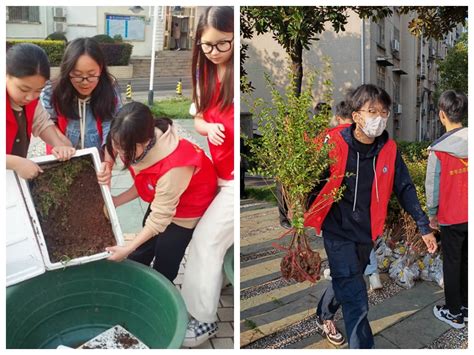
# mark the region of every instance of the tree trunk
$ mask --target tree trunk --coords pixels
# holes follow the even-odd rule
[[[290,55],[292,62],[292,67],[291,69],[294,75],[295,81],[295,93],[298,97],[301,93],[302,88],[303,68],[302,59],[303,52],[303,48],[301,44],[297,43],[294,48],[294,51]]]

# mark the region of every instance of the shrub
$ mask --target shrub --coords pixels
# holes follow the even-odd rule
[[[406,162],[407,161],[414,161],[422,159],[427,159],[428,155],[427,147],[431,144],[425,141],[420,142],[416,142],[398,141],[397,144],[398,147]]]
[[[114,35],[113,39],[115,43],[122,43],[123,41],[123,39],[121,35],[119,34],[115,34],[117,35]]]
[[[272,101],[267,103],[262,99],[256,99],[250,110],[258,124],[258,128],[262,135],[258,140],[248,141],[251,153],[251,157],[255,162],[257,167],[254,172],[262,176],[273,179],[282,185],[282,194],[288,208],[296,233],[300,235],[304,233],[303,223],[307,197],[323,173],[329,167],[328,145],[317,144],[316,139],[327,126],[329,119],[329,113],[325,112],[315,116],[308,114],[308,110],[312,105],[312,91],[315,75],[310,76],[307,87],[298,95],[295,91],[295,78],[290,73],[290,83],[287,87],[285,94],[280,93],[267,75],[266,78],[271,91]],[[322,91],[325,95],[325,101],[330,103],[332,94],[332,83],[328,80],[322,80],[323,86]],[[327,63],[325,74],[331,66]]]
[[[133,49],[133,45],[126,43],[101,43],[100,45],[104,54],[105,59],[107,66],[115,65],[119,66],[120,65],[129,65],[130,57]]]
[[[61,62],[65,49],[66,43],[62,40],[12,40],[6,42],[6,51],[12,46],[19,43],[31,43],[37,45],[45,50],[46,54],[48,55],[49,61],[51,66],[59,66]]]
[[[91,37],[95,40],[100,43],[111,43],[111,44],[115,43],[115,40],[111,37],[108,35],[104,34],[101,34]]]
[[[427,158],[414,159],[410,159],[404,154],[404,159],[415,187],[418,199],[423,210],[426,212],[426,205],[425,182],[425,177],[427,165]],[[402,209],[395,195],[393,193],[389,203],[387,219],[387,227],[392,228],[400,223],[400,219],[402,211]],[[421,156],[424,153],[420,152]]]
[[[63,41],[67,43],[68,41],[66,37],[63,33],[57,32],[55,32],[50,34],[44,39],[47,40],[58,40]]]
[[[6,42],[6,51],[15,44],[20,43],[33,43],[43,48],[48,56],[49,60],[51,66],[59,66],[61,62],[67,43],[63,40],[12,40]],[[112,66],[129,65],[130,57],[133,49],[133,45],[126,43],[100,43],[100,46],[104,54],[107,66]],[[105,35],[97,35],[100,36],[107,36]]]

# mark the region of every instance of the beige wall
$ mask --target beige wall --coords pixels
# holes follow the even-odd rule
[[[389,18],[385,19],[385,50],[376,45],[377,29],[375,23],[366,20],[364,26],[364,56],[365,72],[364,79],[365,83],[377,84],[377,57],[386,57],[395,65],[386,67],[385,82],[385,90],[394,98],[394,83],[399,77],[400,89],[400,99],[398,103],[402,108],[402,114],[392,115],[388,125],[388,130],[391,135],[398,139],[413,141],[418,138],[418,131],[420,110],[417,106],[417,98],[419,94],[417,76],[420,70],[418,63],[420,40],[409,33],[408,24],[413,16],[409,15],[400,16],[396,14]],[[343,99],[347,89],[354,88],[362,83],[361,34],[361,21],[357,15],[352,12],[344,32],[335,33],[330,24],[326,24],[326,31],[320,35],[320,40],[313,42],[309,51],[304,51],[303,58],[305,74],[313,70],[322,68],[322,55],[331,57],[333,71],[331,78],[334,84],[334,104]],[[243,40],[244,43],[249,43],[248,53],[249,57],[245,64],[248,73],[248,77],[255,89],[251,97],[243,98],[241,106],[242,112],[248,112],[248,106],[245,100],[252,103],[252,98],[261,97],[270,101],[270,96],[265,86],[264,73],[268,73],[281,90],[288,84],[287,76],[289,67],[288,57],[282,47],[268,33],[260,36],[255,36],[250,42]],[[400,44],[399,59],[394,58],[391,46],[395,27],[399,29],[400,35]],[[421,81],[421,86],[433,91],[436,78],[436,67],[433,63],[432,73],[430,77]],[[431,122],[427,124],[427,115],[424,119],[423,131],[435,125],[437,119],[432,111],[430,118]],[[315,103],[321,100],[321,94],[316,84],[313,94]],[[408,74],[402,76],[391,71],[395,68],[399,68]],[[423,53],[428,56],[428,42],[423,43]],[[439,53],[445,54],[445,45],[438,45]],[[398,119],[398,131],[394,127],[394,119]],[[425,113],[429,108],[429,103],[425,102]]]
[[[47,37],[48,33],[46,24],[47,20],[46,7],[39,7],[39,17],[40,23],[14,23],[6,22],[6,39],[43,39]]]

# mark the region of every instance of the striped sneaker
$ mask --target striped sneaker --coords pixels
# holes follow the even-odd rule
[[[185,347],[196,347],[200,345],[213,336],[217,335],[218,327],[216,322],[210,323],[201,322],[193,318],[188,324],[185,335],[185,339],[182,345]]]
[[[435,316],[436,317],[440,320],[448,324],[452,327],[456,329],[461,329],[465,327],[464,318],[462,314],[463,313],[460,313],[456,315],[451,314],[449,310],[444,306],[439,305],[435,305],[433,309],[433,312]]]

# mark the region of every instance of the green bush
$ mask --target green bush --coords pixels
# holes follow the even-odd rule
[[[104,34],[100,34],[92,37],[92,39],[93,39],[100,43],[108,43],[112,44],[115,43],[115,40],[111,37],[108,35]]]
[[[121,35],[119,34],[115,34],[117,35],[114,35],[113,39],[115,43],[122,43],[123,41],[123,39]]]
[[[122,66],[129,65],[131,54],[132,53],[133,45],[126,43],[100,43],[100,46],[103,52],[107,66]]]
[[[49,61],[51,66],[59,66],[61,62],[64,52],[66,44],[64,41],[60,40],[11,40],[6,42],[6,51],[12,46],[19,43],[31,43],[37,45],[45,50],[46,54],[48,55]]]
[[[104,54],[105,59],[107,66],[112,66],[129,65],[131,55],[133,47],[133,45],[126,43],[113,43],[113,38],[111,43],[101,43],[99,44]],[[63,40],[12,40],[6,42],[6,51],[15,44],[20,43],[33,43],[43,48],[48,56],[49,60],[51,66],[59,66],[62,60],[66,46],[66,42]],[[107,36],[105,35],[97,35],[100,36]]]
[[[425,181],[426,170],[427,166],[427,158],[411,159],[407,159],[405,154],[404,159],[406,164],[411,178],[415,186],[416,191],[418,199],[423,210],[427,213],[426,206]],[[400,220],[402,209],[395,195],[393,193],[389,203],[387,219],[387,225],[392,226],[400,223]],[[417,146],[411,146],[412,150],[408,149],[406,150],[404,149],[402,154],[409,152],[413,152]],[[418,154],[422,155],[424,154],[422,151]]]
[[[50,34],[44,39],[47,40],[59,40],[63,41],[67,43],[68,41],[66,36],[62,33],[58,32],[55,32]]]
[[[306,201],[308,195],[329,165],[330,161],[328,157],[329,146],[318,143],[315,139],[322,140],[321,132],[327,127],[330,115],[322,113],[315,116],[308,116],[308,108],[312,106],[312,92],[315,75],[309,75],[309,80],[301,94],[296,93],[296,84],[295,77],[290,74],[290,82],[283,95],[276,87],[267,74],[266,77],[268,85],[271,92],[272,101],[267,102],[260,98],[255,101],[249,110],[258,123],[258,128],[262,135],[258,140],[245,142],[250,146],[251,155],[257,167],[254,173],[274,180],[282,185],[282,194],[288,208],[296,234],[304,235],[304,213],[307,212]],[[332,90],[332,81],[323,77],[321,90],[326,98],[325,102],[331,102]],[[330,67],[329,63],[326,63],[325,75]]]
[[[406,164],[415,187],[418,199],[423,210],[426,212],[425,178],[427,163],[429,142],[416,142],[398,141],[397,146]],[[392,226],[401,222],[400,220],[402,209],[395,196],[396,195],[392,195],[389,205],[387,220],[387,225]]]
[[[425,141],[420,142],[416,142],[398,141],[397,145],[401,153],[406,161],[414,161],[422,159],[427,159],[428,155],[427,147],[431,144]]]

